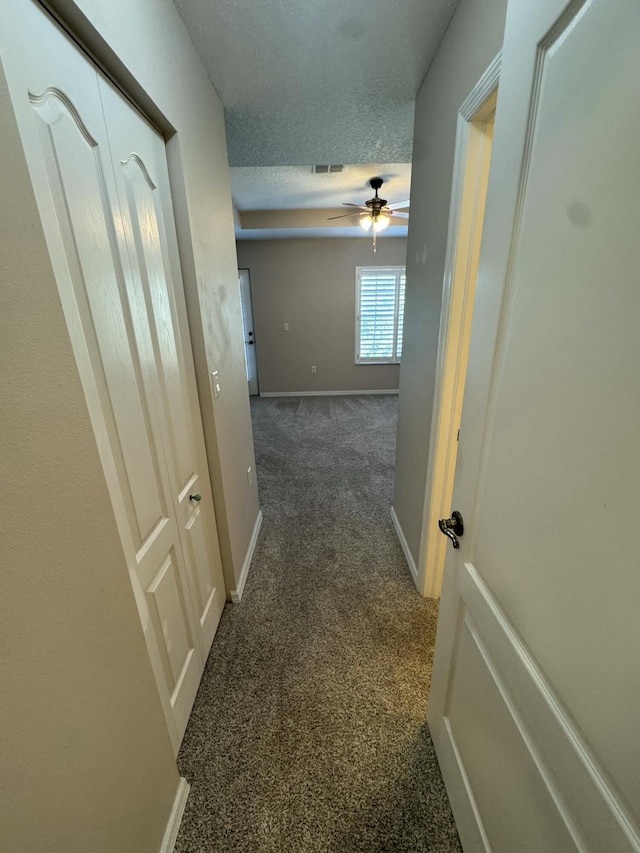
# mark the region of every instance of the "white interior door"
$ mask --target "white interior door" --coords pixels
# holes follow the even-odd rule
[[[640,398],[638,379],[640,296],[640,171],[638,164],[640,73],[640,6],[637,1],[510,0],[508,11],[485,225],[453,503],[463,516],[465,529],[458,550],[449,549],[428,718],[465,850],[504,852],[640,851],[639,620]]]
[[[249,269],[240,269],[238,273],[241,301],[243,325],[245,358],[248,386],[250,396],[257,396],[259,392],[254,324],[251,293],[250,274]]]
[[[118,196],[121,245],[121,256],[125,258],[127,296],[133,315],[140,318],[134,329],[140,347],[148,348],[148,359],[142,360],[149,368],[144,374],[149,392],[157,401],[159,439],[167,465],[173,508],[177,519],[193,604],[196,610],[198,634],[202,656],[206,660],[224,604],[225,596],[222,568],[206,460],[186,318],[171,205],[164,143],[162,139],[104,77],[97,75]]]
[[[167,182],[161,139],[110,88],[99,81],[96,70],[37,5],[25,2],[17,8],[2,7],[0,27],[3,59],[74,350],[89,407],[151,659],[172,742],[176,751],[183,735],[224,598],[210,492],[204,483],[200,434],[195,431],[194,378],[180,332],[182,306],[172,288],[171,261],[158,187]],[[102,98],[107,102],[113,140],[107,136]],[[203,497],[199,503],[188,498],[197,493]]]

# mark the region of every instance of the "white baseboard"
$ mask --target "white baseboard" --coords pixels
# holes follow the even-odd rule
[[[403,551],[411,574],[415,584],[419,592],[418,583],[418,574],[416,565],[410,550],[403,531],[394,509],[392,506],[391,511],[391,517],[400,543]]]
[[[180,777],[179,783],[159,853],[173,853],[181,822],[190,790],[190,786],[184,777]]]
[[[248,575],[253,556],[260,531],[263,518],[263,514],[261,509],[258,514],[243,566],[237,585],[236,590],[231,590],[230,595],[232,602],[236,604],[240,603]]]
[[[339,396],[346,395],[350,396],[355,395],[390,395],[399,393],[399,389],[375,389],[370,390],[346,390],[324,391],[303,391],[263,392],[259,393],[261,397],[287,397],[291,396],[295,397],[302,396]]]

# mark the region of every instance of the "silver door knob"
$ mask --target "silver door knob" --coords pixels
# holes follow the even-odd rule
[[[438,523],[440,531],[450,539],[454,549],[459,549],[460,545],[458,537],[463,535],[464,529],[463,520],[461,514],[457,511],[452,511],[452,517],[448,519],[440,519]]]

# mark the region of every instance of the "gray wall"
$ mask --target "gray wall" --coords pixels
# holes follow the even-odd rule
[[[329,239],[294,239],[238,242],[238,266],[250,269],[260,388],[261,392],[372,390],[394,389],[398,387],[399,365],[355,365],[355,266],[388,266],[405,265],[407,240],[400,238],[380,238],[374,255],[370,238]],[[317,374],[311,374],[310,365],[317,365]],[[285,322],[289,323],[289,333],[282,330]]]
[[[421,536],[434,391],[441,303],[458,109],[502,45],[507,0],[461,0],[417,96],[414,134],[411,206],[407,254],[407,287],[403,362],[401,366],[394,507],[414,560],[418,561]]]

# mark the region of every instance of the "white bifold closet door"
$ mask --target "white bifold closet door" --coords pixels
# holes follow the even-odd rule
[[[107,480],[154,673],[174,749],[178,750],[224,603],[224,585],[184,304],[163,140],[37,5],[23,2],[18,9],[3,9],[0,20],[3,57],[57,281]]]

